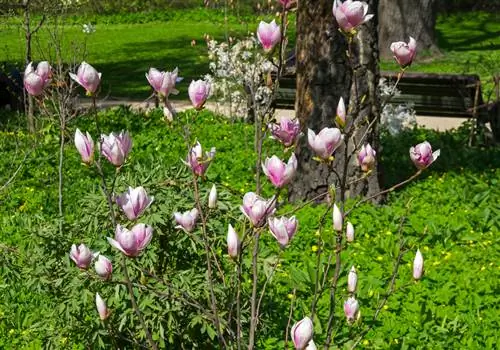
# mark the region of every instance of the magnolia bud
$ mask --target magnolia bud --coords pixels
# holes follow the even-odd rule
[[[354,266],[352,266],[350,271],[348,275],[348,290],[350,293],[354,293],[356,292],[357,282],[357,273]]]
[[[354,241],[354,237],[355,233],[354,228],[352,224],[353,223],[347,222],[346,234],[346,238],[347,242],[352,242]]]
[[[343,221],[342,214],[336,204],[334,204],[333,211],[333,225],[335,230],[339,232],[342,231]]]
[[[108,310],[105,302],[97,292],[96,294],[96,304],[97,310],[99,314],[100,319],[104,321],[105,320],[109,317],[109,312]]]
[[[313,322],[309,317],[305,317],[305,318],[295,323],[291,330],[291,337],[294,344],[295,348],[300,350],[305,349],[308,344],[312,339],[313,335]]]
[[[235,258],[238,256],[240,248],[241,243],[240,239],[238,235],[234,229],[231,224],[229,224],[228,229],[227,239],[228,253],[230,257]]]
[[[423,257],[420,251],[421,250],[417,250],[415,258],[413,264],[413,276],[415,280],[419,280],[422,276],[424,271],[424,262]]]
[[[211,209],[215,209],[217,206],[217,190],[215,184],[214,184],[211,189],[209,194],[208,207]]]
[[[113,270],[111,261],[106,257],[102,255],[99,255],[98,259],[95,264],[95,270],[97,274],[98,275],[102,278],[106,280],[107,279],[111,276]]]

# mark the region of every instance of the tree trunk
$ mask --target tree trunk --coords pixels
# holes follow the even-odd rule
[[[381,0],[378,9],[378,14],[380,19],[379,34],[379,49],[382,58],[391,58],[390,43],[398,41],[403,41],[408,42],[410,35],[417,41],[417,49],[421,51],[426,50],[432,54],[438,54],[439,50],[436,39],[435,32],[435,28],[437,12],[437,0]]]
[[[327,191],[330,185],[338,186],[339,182],[333,171],[326,165],[313,160],[313,155],[307,145],[307,128],[313,129],[317,134],[322,128],[334,126],[337,105],[341,95],[349,107],[347,129],[354,123],[358,126],[351,136],[347,146],[350,153],[354,148],[354,142],[361,144],[360,140],[368,124],[375,119],[372,125],[376,126],[379,114],[377,89],[378,75],[378,59],[376,23],[373,19],[359,29],[358,38],[363,40],[362,45],[357,44],[359,40],[355,38],[351,45],[352,61],[347,56],[348,44],[345,38],[339,31],[332,13],[332,2],[328,0],[299,0],[297,12],[297,81],[296,114],[300,121],[305,134],[296,150],[296,154],[299,161],[298,172],[290,187],[289,195],[291,201],[309,199]],[[347,168],[347,183],[362,176],[355,156],[345,155],[345,146],[335,151],[335,160],[333,166],[341,178]],[[379,188],[376,168],[368,179],[348,186],[348,196],[376,193]],[[377,133],[368,132],[367,139],[373,147],[377,147]],[[376,7],[378,0],[371,0],[369,4],[371,14]],[[356,52],[360,52],[360,59],[356,58]]]

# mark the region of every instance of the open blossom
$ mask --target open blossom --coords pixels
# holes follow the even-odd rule
[[[344,312],[348,322],[352,323],[358,319],[359,315],[359,304],[357,300],[353,297],[350,297],[345,301],[344,306]]]
[[[416,41],[411,35],[408,43],[402,42],[403,41],[398,42],[394,42],[390,45],[390,49],[393,53],[396,61],[402,68],[404,68],[410,65],[414,59],[416,54]]]
[[[99,294],[100,293],[96,293],[96,307],[99,314],[99,316],[102,321],[106,320],[109,316],[110,313],[109,312],[107,306],[105,302]]]
[[[129,153],[132,146],[132,141],[130,137],[128,132],[123,132],[123,131],[118,134],[112,132],[109,136],[107,135],[101,135],[102,142],[101,143],[102,147],[100,152],[107,158],[109,162],[118,167],[123,165]]]
[[[357,285],[357,281],[358,279],[356,270],[354,266],[352,266],[351,269],[348,274],[348,292],[353,293],[357,292],[356,291]]]
[[[266,221],[266,217],[274,213],[275,207],[275,199],[273,196],[271,199],[267,200],[257,195],[253,192],[249,192],[244,195],[243,201],[243,205],[239,207],[243,213],[250,221],[254,227],[259,227],[263,225]]]
[[[74,143],[77,149],[81,156],[83,162],[88,164],[92,163],[94,156],[94,143],[91,136],[87,131],[84,135],[78,128],[75,133]]]
[[[298,119],[286,117],[281,117],[278,125],[274,123],[268,125],[270,130],[273,138],[277,140],[282,143],[286,147],[290,147],[296,144],[297,140],[301,133],[300,128],[300,123]]]
[[[308,129],[308,142],[311,149],[315,152],[318,157],[324,160],[328,160],[332,155],[335,150],[340,144],[343,137],[339,129],[337,128],[324,128],[316,135],[312,129]]]
[[[188,90],[188,94],[191,101],[195,109],[201,109],[209,97],[211,93],[211,83],[201,80],[196,81],[192,81],[189,86]]]
[[[99,255],[94,267],[97,274],[97,275],[106,280],[107,279],[111,276],[113,268],[112,265],[111,261],[106,257],[102,255]]]
[[[298,350],[303,350],[307,347],[313,336],[313,321],[308,317],[306,317],[294,324],[291,330],[291,337],[295,347]]]
[[[116,200],[117,205],[121,208],[129,220],[136,220],[150,205],[153,201],[155,197],[149,197],[147,193],[143,187],[141,186],[135,188],[129,187],[128,191],[117,197]]]
[[[422,277],[424,269],[424,264],[423,257],[419,249],[417,252],[414,259],[413,266],[413,276],[415,280],[419,280]]]
[[[281,39],[281,34],[280,27],[276,23],[274,19],[272,22],[268,23],[261,21],[259,24],[257,31],[257,36],[259,41],[262,45],[265,51],[269,51],[273,49],[273,48]]]
[[[266,158],[265,162],[261,165],[264,173],[275,187],[280,188],[289,183],[292,179],[295,174],[297,167],[297,159],[295,155],[296,154],[292,154],[288,161],[288,163],[286,164],[274,155],[270,158]]]
[[[241,245],[241,241],[238,235],[230,223],[228,227],[227,241],[228,253],[231,258],[235,258],[239,255]]]
[[[50,82],[52,75],[52,70],[50,64],[46,61],[41,61],[37,66],[36,71],[33,67],[33,63],[31,61],[26,68],[24,74],[24,86],[26,90],[29,94],[33,96],[37,96],[42,93],[44,88],[47,87]]]
[[[177,224],[176,228],[183,229],[188,232],[191,232],[194,228],[195,227],[198,216],[199,213],[197,208],[194,208],[189,211],[183,212],[185,213],[176,212],[174,213],[174,217]]]
[[[80,65],[77,71],[76,75],[70,72],[69,74],[72,79],[84,88],[85,88],[88,94],[91,95],[95,93],[98,88],[100,84],[101,78],[101,73],[97,72],[97,70],[89,64],[84,61]]]
[[[70,254],[70,258],[74,261],[78,268],[83,269],[87,269],[90,265],[94,256],[90,249],[84,244],[83,243],[78,246],[74,244],[71,247]]]
[[[425,142],[418,144],[415,146],[410,148],[410,157],[413,162],[418,169],[424,169],[431,165],[440,155],[440,149],[432,153],[432,148],[429,142],[425,141]]]
[[[206,152],[203,155],[203,150],[201,145],[198,141],[191,149],[187,156],[187,160],[183,162],[192,170],[195,175],[200,176],[204,176],[205,173],[214,157],[216,152],[215,147],[211,148],[210,152]]]
[[[269,228],[271,233],[276,239],[283,249],[286,246],[296,233],[298,228],[298,221],[294,215],[290,218],[283,217],[279,218],[274,217],[268,219]]]
[[[347,0],[342,3],[340,0],[335,0],[333,7],[333,13],[340,28],[345,32],[352,32],[355,28],[371,19],[375,15],[371,14],[367,14],[368,10],[368,3],[361,1],[357,1]]]
[[[126,255],[130,257],[135,257],[139,255],[147,246],[150,242],[152,238],[153,230],[151,226],[141,223],[137,224],[130,230],[124,227],[117,225],[115,232],[115,239],[108,237],[107,239],[111,246],[119,250]]]
[[[358,154],[358,161],[361,168],[364,172],[366,172],[372,169],[375,164],[376,160],[376,153],[373,149],[369,143],[363,146]]]
[[[342,231],[343,222],[343,218],[342,214],[340,210],[336,204],[334,204],[333,209],[333,224],[334,230],[338,231],[338,232]]]
[[[351,222],[347,222],[346,233],[346,238],[347,242],[352,242],[354,241],[354,237],[355,233],[354,228]]]
[[[155,68],[150,68],[146,76],[147,80],[156,92],[163,96],[167,97],[171,94],[178,95],[178,91],[175,87],[176,83],[183,79],[178,77],[178,68],[176,68],[171,72],[165,71],[161,72]]]
[[[346,122],[346,109],[344,101],[342,97],[340,97],[338,105],[336,111],[336,119],[338,126],[342,128],[345,126]]]

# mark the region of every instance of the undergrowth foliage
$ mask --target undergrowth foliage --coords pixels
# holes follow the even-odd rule
[[[271,70],[258,68],[250,79],[238,78],[231,82],[250,95],[255,126],[227,120],[202,109],[205,102],[217,86],[217,80],[192,82],[188,93],[195,108],[178,114],[169,98],[178,81],[177,70],[165,73],[152,68],[146,77],[165,107],[145,114],[122,108],[100,113],[95,106],[103,76],[92,66],[84,61],[70,78],[83,87],[93,103],[90,111],[57,130],[53,125],[35,135],[7,131],[2,139],[3,167],[13,169],[2,188],[2,226],[11,233],[2,244],[2,285],[6,291],[2,300],[1,346],[61,348],[279,348],[314,349],[321,346],[354,347],[420,346],[423,342],[437,346],[493,346],[494,336],[483,323],[495,330],[494,290],[486,283],[473,291],[469,280],[486,279],[485,270],[499,271],[486,257],[485,251],[494,255],[500,208],[489,200],[498,198],[497,171],[486,171],[474,177],[474,154],[462,155],[469,169],[429,175],[430,181],[419,181],[397,196],[391,193],[426,173],[439,156],[426,139],[443,146],[440,161],[460,144],[467,135],[462,131],[442,136],[413,129],[385,138],[380,151],[363,142],[353,154],[367,175],[380,156],[387,173],[391,206],[377,207],[368,204],[369,198],[335,198],[336,187],[346,192],[346,177],[341,174],[322,197],[329,201],[322,205],[288,203],[283,194],[298,165],[293,151],[299,137],[306,137],[318,161],[330,166],[338,146],[349,138],[356,126],[345,122],[354,116],[339,102],[335,128],[305,131],[296,119],[273,119],[272,100],[280,79],[271,80]],[[283,73],[288,3],[282,0],[281,24],[260,22],[256,38],[239,44],[257,50],[257,39],[263,52],[247,51],[261,62],[266,54],[277,78]],[[351,40],[356,40],[356,27],[371,19],[363,2],[335,2],[334,14],[342,31]],[[43,72],[31,69],[25,73],[26,88],[42,106],[50,89],[59,85]],[[415,56],[412,47],[400,42],[393,55]],[[55,182],[57,162],[63,159],[64,182]],[[248,72],[256,62],[242,60],[237,72]],[[59,141],[75,142],[54,158]],[[466,269],[463,250],[466,246],[475,261]],[[452,283],[445,275],[459,270],[459,278]],[[480,320],[462,311],[474,309],[482,315]],[[17,187],[8,188],[10,180],[18,176]],[[257,98],[265,89],[266,99]],[[400,77],[410,62],[405,61]]]

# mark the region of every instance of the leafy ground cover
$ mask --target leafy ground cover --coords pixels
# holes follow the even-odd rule
[[[166,11],[101,16],[95,15],[68,16],[63,22],[65,46],[69,53],[73,43],[82,42],[86,36],[82,32],[82,24],[91,23],[95,25],[96,32],[88,36],[88,52],[86,59],[103,73],[107,82],[103,90],[113,96],[140,99],[146,98],[150,91],[143,74],[152,66],[170,70],[178,66],[182,76],[188,77],[183,85],[189,84],[190,80],[208,73],[208,61],[204,39],[205,33],[222,41],[226,36],[239,37],[249,32],[254,32],[260,19],[269,21],[272,17],[260,18],[249,16],[228,16],[226,20],[222,11],[199,9],[200,10]],[[439,16],[436,28],[442,55],[438,57],[428,57],[425,52],[419,53],[419,59],[412,67],[412,71],[444,73],[463,73],[478,74],[486,85],[483,92],[487,97],[492,88],[491,77],[500,71],[500,24],[499,15],[494,13],[476,12]],[[22,62],[24,46],[22,29],[17,18],[8,18],[0,22],[0,33],[3,39],[0,61]],[[46,53],[41,56],[40,52],[47,52],[48,35],[46,30],[41,30],[36,39],[34,59],[48,58]],[[381,64],[383,70],[395,70],[393,61],[386,61]],[[292,16],[291,21],[292,44],[294,31]],[[191,46],[193,39],[197,45]]]
[[[360,347],[369,349],[416,348],[493,348],[497,337],[499,309],[497,283],[500,273],[499,231],[500,227],[500,152],[496,149],[467,147],[468,130],[442,133],[417,128],[395,137],[384,135],[380,151],[385,182],[387,186],[403,179],[414,171],[408,156],[408,146],[427,139],[442,150],[441,157],[423,177],[402,190],[391,194],[384,206],[363,205],[351,219],[356,228],[356,241],[344,252],[346,265],[342,267],[342,276],[354,264],[358,271],[363,322],[355,327],[370,325],[373,313],[383,295],[392,270],[400,220],[410,208],[403,232],[412,249],[404,258],[396,291]],[[83,168],[71,140],[74,128],[93,131],[90,119],[84,117],[76,120],[67,136],[64,195],[65,207],[64,237],[53,238],[58,226],[57,203],[57,133],[48,126],[35,138],[20,131],[3,131],[0,140],[1,184],[4,184],[27,154],[26,163],[12,183],[0,191],[0,251],[0,286],[2,290],[0,301],[0,347],[25,349],[38,348],[43,344],[52,348],[69,348],[106,347],[105,331],[97,320],[92,295],[81,292],[80,282],[71,287],[74,280],[79,280],[66,255],[72,242],[89,236],[104,237],[97,222],[105,219],[105,214],[98,214],[104,203],[99,199],[99,190],[90,170]],[[173,234],[172,211],[190,208],[189,196],[182,190],[187,173],[180,161],[185,153],[180,126],[168,127],[162,122],[162,113],[157,111],[147,115],[133,113],[124,107],[101,113],[102,128],[107,131],[127,129],[133,135],[134,145],[126,176],[118,182],[119,189],[143,184],[156,198],[148,220],[158,228],[154,245],[163,247],[168,255],[167,271],[178,274],[178,269],[195,268],[199,261],[186,247],[190,243]],[[217,159],[209,169],[206,190],[215,182],[220,190],[221,204],[227,215],[216,220],[212,230],[221,236],[219,250],[224,250],[226,220],[239,216],[237,208],[244,192],[252,190],[254,155],[252,151],[253,127],[239,122],[231,122],[207,112],[195,116],[192,111],[179,116],[192,120],[191,129],[203,145],[217,147]],[[308,309],[314,277],[311,270],[316,258],[318,219],[326,208],[321,205],[299,210],[300,231],[283,255],[283,260],[264,299],[263,317],[273,319],[272,325],[261,331],[263,341],[257,348],[268,349],[282,348],[290,302],[294,298],[296,320]],[[154,327],[164,327],[165,343],[189,336],[194,345],[207,331],[190,324],[172,323],[183,312],[174,310],[169,318],[155,320]],[[411,263],[415,249],[420,248],[424,256],[426,271],[424,279],[418,283],[411,281]],[[263,236],[262,265],[269,266],[276,261],[280,249],[270,236]],[[355,339],[356,330],[343,326],[335,336],[337,346],[347,348]],[[316,322],[317,343],[321,344],[325,326]],[[328,311],[327,299],[320,301],[318,312],[321,316]],[[346,297],[345,282],[343,277],[338,303]],[[271,155],[277,151],[269,139],[265,147]],[[328,224],[322,235],[332,235],[332,228]],[[168,301],[160,303],[162,308],[170,308]],[[266,186],[264,194],[271,194],[271,188]]]

